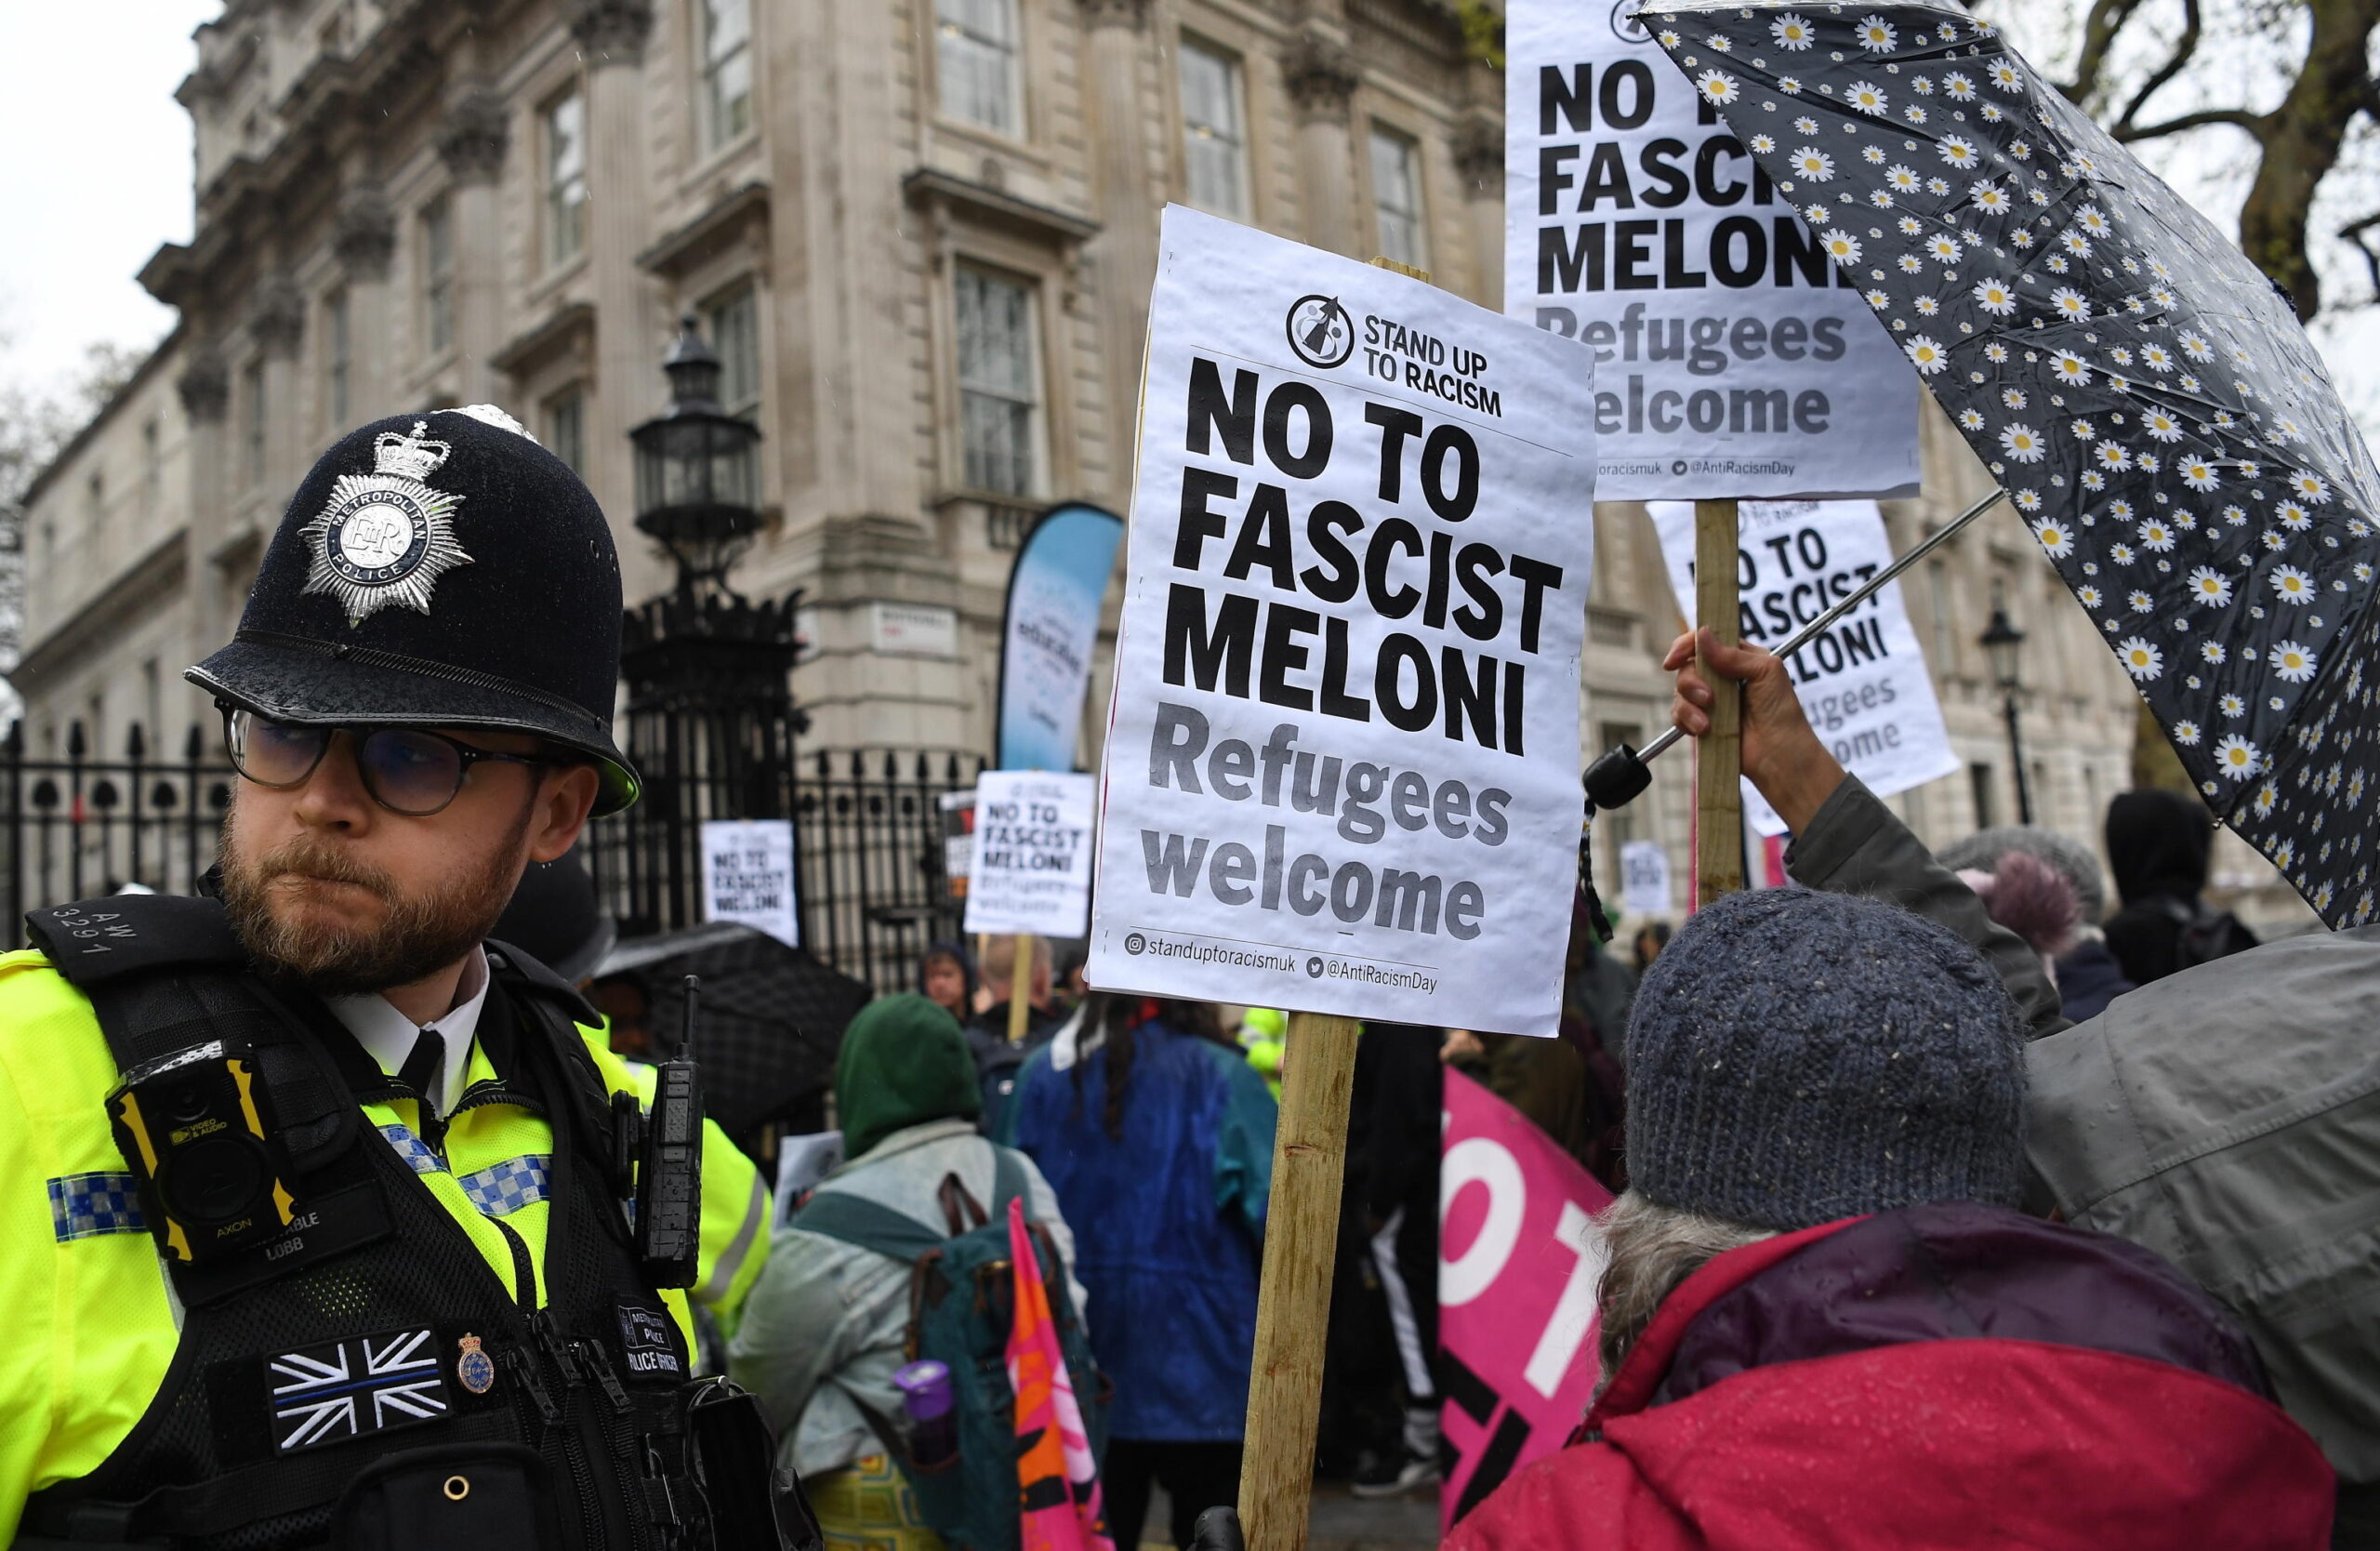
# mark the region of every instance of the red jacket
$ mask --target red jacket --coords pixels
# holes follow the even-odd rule
[[[2262,1395],[2262,1367],[2221,1307],[2148,1252],[2108,1238],[1962,1202],[1826,1225],[1725,1253],[1687,1279],[1661,1306],[1568,1449],[1523,1467],[1454,1529],[1446,1551],[1624,1547],[1651,1551],[2050,1547],[2094,1551],[2327,1547],[2334,1490],[2333,1474],[2308,1436]]]

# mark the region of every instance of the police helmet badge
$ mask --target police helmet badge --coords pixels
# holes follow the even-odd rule
[[[491,1389],[496,1378],[496,1364],[483,1349],[482,1337],[467,1333],[458,1338],[460,1352],[456,1366],[457,1377],[464,1388],[474,1395],[484,1395]]]
[[[343,475],[335,482],[328,505],[299,531],[309,542],[311,569],[302,592],[332,594],[343,604],[352,627],[384,607],[402,604],[427,616],[436,581],[448,570],[471,562],[454,537],[453,515],[464,497],[437,490],[425,482],[450,456],[451,444],[427,439],[428,421],[416,419],[409,434],[383,431],[375,441],[375,471]]]

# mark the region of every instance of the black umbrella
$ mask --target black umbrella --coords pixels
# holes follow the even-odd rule
[[[2361,809],[2376,780],[2373,565],[2380,475],[2291,308],[2239,249],[2038,75],[1993,30],[1950,4],[1811,5],[1700,1],[1643,9],[1660,44],[1719,112],[1894,336],[2015,505],[2153,709],[2202,795],[2336,927],[2375,919],[2371,848]]]
[[[595,973],[598,981],[623,974],[636,976],[646,988],[656,1059],[675,1053],[683,1018],[682,975],[701,976],[695,1054],[707,1115],[734,1138],[786,1115],[829,1086],[845,1025],[874,994],[868,986],[823,963],[809,953],[746,925],[724,922],[618,943]]]

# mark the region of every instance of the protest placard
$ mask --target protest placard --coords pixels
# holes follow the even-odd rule
[[[972,865],[975,793],[969,790],[943,793],[938,800],[945,877],[951,899],[963,901],[968,895],[969,874]]]
[[[1782,115],[1755,139],[1806,142],[1814,163],[1793,200],[1780,193],[1714,110],[1740,88],[1722,59],[1691,81],[1655,44],[1630,0],[1511,0],[1506,8],[1506,312],[1593,348],[1599,362],[1593,419],[1599,436],[1601,500],[1911,494],[1918,485],[1916,375],[1895,340],[1833,264],[1858,258],[1867,228],[1885,213],[1830,192],[1831,158],[1851,152],[1819,142],[1816,120]]]
[[[798,946],[800,939],[794,834],[791,820],[705,820],[701,826],[702,881],[705,921],[738,921],[755,927],[789,945]]]
[[[1611,1194],[1523,1115],[1477,1083],[1450,1069],[1445,1074],[1438,1325],[1448,1395],[1443,1409],[1442,1432],[1456,1459],[1441,1491],[1442,1528],[1448,1528],[1519,1466],[1561,1449],[1592,1398],[1600,1372],[1594,1338],[1597,1284],[1607,1258],[1595,1216],[1611,1203]]]
[[[1167,208],[1152,308],[1138,477],[1102,796],[1099,883],[1088,976],[1102,988],[1383,1019],[1551,1035],[1557,1020],[1560,957],[1544,949],[1568,920],[1581,802],[1578,780],[1578,657],[1591,558],[1591,354],[1409,279],[1178,207]]]
[[[1887,795],[1958,772],[1962,762],[1951,748],[1915,632],[1909,623],[1898,581],[1893,581],[1793,656],[1786,664],[1811,725],[1844,767],[1880,795]],[[1743,502],[1738,556],[1739,623],[1743,643],[1774,648],[1891,563],[1893,557],[1881,513],[1872,500]],[[1689,503],[1655,502],[1649,505],[1673,584],[1686,618],[1695,618],[1694,511]],[[1747,781],[1743,786],[1746,820],[1763,836],[1781,834],[1785,825]]]
[[[1091,776],[987,770],[978,777],[965,927],[970,934],[1025,934],[1071,938],[1084,935],[1091,888],[1091,842],[1097,787]]]
[[[1629,914],[1661,915],[1674,908],[1667,848],[1657,841],[1632,841],[1621,847],[1622,908]]]

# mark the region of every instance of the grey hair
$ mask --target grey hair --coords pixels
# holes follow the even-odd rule
[[[1659,1307],[1682,1282],[1720,1253],[1776,1236],[1774,1231],[1659,1203],[1632,1188],[1620,1196],[1599,1220],[1609,1255],[1599,1286],[1599,1353],[1602,1365],[1598,1397],[1646,1328]]]

